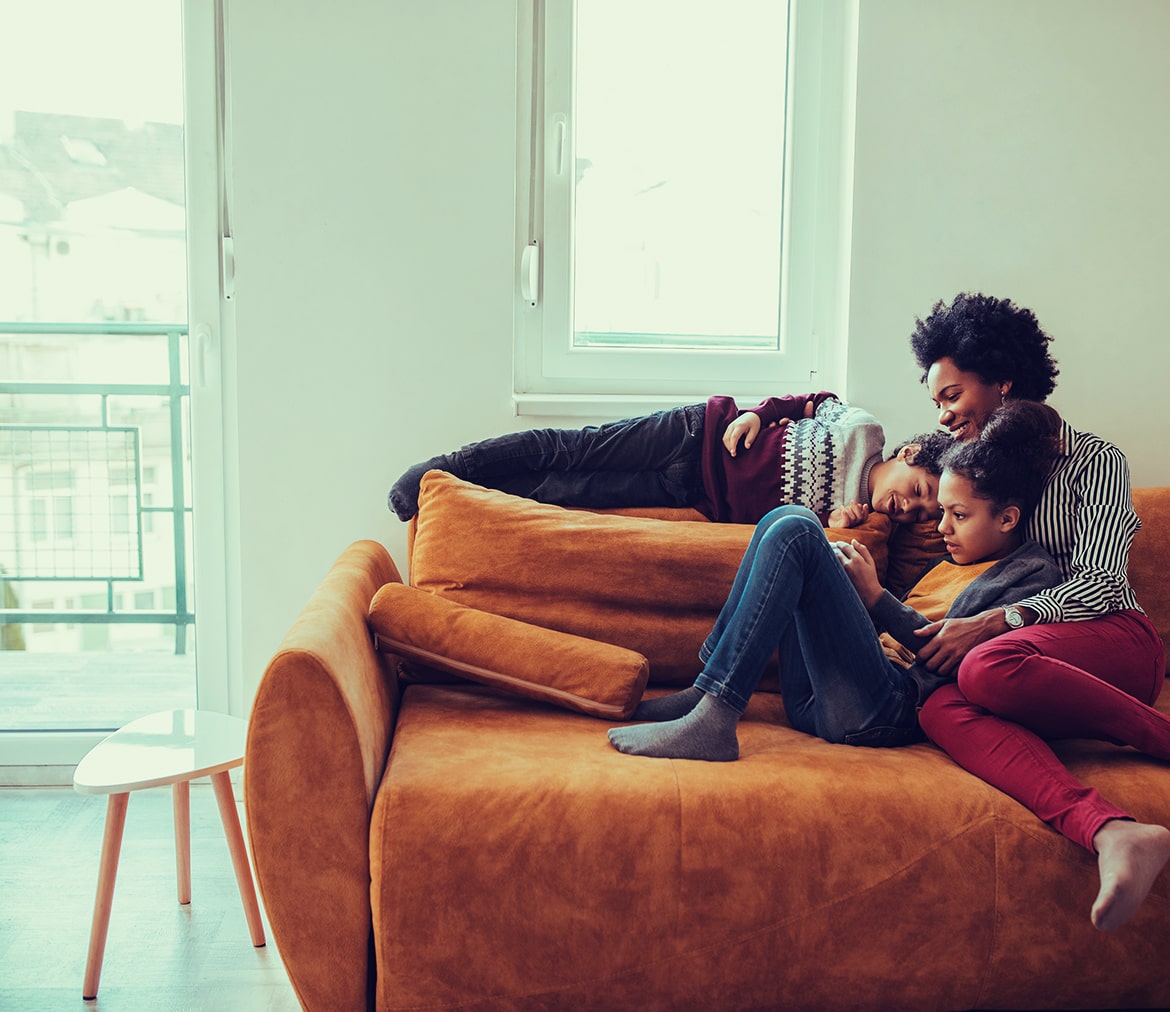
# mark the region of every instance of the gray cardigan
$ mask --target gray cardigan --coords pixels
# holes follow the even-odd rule
[[[1011,554],[977,577],[959,593],[947,611],[947,617],[968,617],[990,608],[1016,603],[1040,591],[1057,585],[1064,577],[1048,552],[1037,541],[1026,541]],[[900,601],[886,590],[869,611],[879,631],[886,631],[900,643],[915,653],[925,642],[912,632],[930,623],[929,619]],[[918,705],[922,704],[933,691],[954,678],[928,669],[915,662],[907,672],[918,685]]]

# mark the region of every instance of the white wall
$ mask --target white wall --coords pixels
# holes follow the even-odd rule
[[[389,486],[404,466],[510,424],[515,70],[514,0],[322,4],[314,0],[229,0],[237,323],[244,678],[251,688],[308,594],[346,544],[362,536],[384,541],[401,564],[405,559],[405,528],[384,505]]]
[[[861,0],[848,396],[874,411],[895,438],[935,420],[907,346],[916,317],[962,290],[981,290],[1032,308],[1054,341],[1050,347],[1062,370],[1051,402],[1076,425],[1114,440],[1128,453],[1135,485],[1170,484],[1163,434],[1170,428],[1170,403],[1165,390],[1170,358],[1164,302],[1170,274],[1170,116],[1170,66],[1164,47],[1170,32],[1170,5],[1162,0],[979,0]]]
[[[232,101],[237,337],[244,679],[249,699],[264,665],[312,588],[346,543],[363,536],[382,540],[402,563],[406,529],[385,509],[384,494],[401,469],[420,459],[490,434],[537,423],[513,417],[510,402],[513,269],[515,0],[370,1],[323,5],[313,0],[227,0]],[[1160,309],[1168,266],[1167,119],[1170,74],[1160,48],[1170,29],[1170,5],[1156,0],[980,0],[861,0],[859,90],[847,396],[886,419],[892,437],[935,424],[906,344],[915,316],[962,289],[982,289],[1032,306],[1054,337],[1063,375],[1055,403],[1078,424],[1118,440],[1131,456],[1136,484],[1170,484],[1159,441],[1170,420],[1163,391],[1168,362]]]

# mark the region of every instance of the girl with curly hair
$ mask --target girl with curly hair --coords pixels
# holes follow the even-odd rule
[[[1075,778],[1046,743],[1053,738],[1089,738],[1127,745],[1162,759],[1170,759],[1170,719],[1152,707],[1163,686],[1165,663],[1162,640],[1138,603],[1127,578],[1128,553],[1140,522],[1132,507],[1127,459],[1117,446],[1062,422],[1059,453],[1026,533],[1050,551],[1064,577],[1056,587],[972,615],[946,618],[922,628],[918,659],[929,669],[957,677],[934,693],[921,709],[920,722],[927,735],[964,767],[1022,803],[1065,836],[1097,854],[1100,887],[1091,911],[1091,922],[1101,930],[1113,930],[1132,918],[1170,857],[1170,829],[1138,822]],[[1013,401],[1043,402],[1054,389],[1058,369],[1047,347],[1051,341],[1029,309],[981,294],[960,294],[948,305],[940,301],[925,320],[918,320],[910,343],[942,424],[962,444],[980,439],[994,410]]]

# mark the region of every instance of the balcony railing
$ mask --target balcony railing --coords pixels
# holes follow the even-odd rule
[[[13,592],[0,597],[0,630],[11,649],[22,625],[173,625],[175,654],[183,654],[196,616],[188,594],[187,409],[190,388],[183,375],[186,325],[0,323],[0,586],[19,589],[65,582],[104,588],[104,607],[44,609],[14,601]],[[165,365],[158,354],[155,368],[128,359],[126,372],[139,378],[119,379],[116,364],[103,363],[104,378],[72,382],[40,379],[60,371],[61,357],[72,362],[71,371],[90,374],[78,365],[81,341],[108,337],[114,344],[146,350],[154,342],[165,343]],[[173,581],[158,574],[166,560],[144,558],[144,534],[159,517],[170,517],[171,539],[166,552],[173,563]],[[173,606],[158,608],[120,608],[116,583],[162,586],[164,602],[173,595]],[[143,467],[154,453],[161,458],[148,466],[170,477],[162,491],[170,504],[144,502]],[[144,445],[143,428],[151,435]]]

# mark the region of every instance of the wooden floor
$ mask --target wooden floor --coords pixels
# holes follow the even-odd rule
[[[98,1009],[161,1012],[258,1012],[300,1009],[265,920],[266,947],[252,947],[213,793],[208,780],[199,780],[190,789],[192,904],[181,907],[177,901],[171,791],[167,788],[136,791],[130,796],[98,1000],[84,1003],[82,989],[107,801],[105,796],[81,795],[68,788],[0,788],[0,1009],[21,1012]]]

